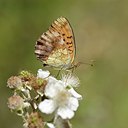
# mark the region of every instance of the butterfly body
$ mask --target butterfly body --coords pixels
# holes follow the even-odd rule
[[[59,69],[67,69],[71,67],[72,67],[74,61],[75,53],[75,45],[73,32],[71,27],[67,19],[63,17],[60,17],[52,23],[52,24],[46,32],[42,34],[40,38],[37,41],[35,47],[35,52],[36,56],[39,60],[43,62],[43,65],[47,65],[51,67],[53,67]]]

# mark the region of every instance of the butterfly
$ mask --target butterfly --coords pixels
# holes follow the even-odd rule
[[[76,48],[74,36],[72,28],[69,22],[66,18],[62,17],[60,17],[52,23],[48,30],[42,34],[36,42],[35,49],[35,54],[37,58],[38,59],[42,62],[44,66],[49,66],[58,69],[70,69],[74,64],[74,60],[76,52]]]

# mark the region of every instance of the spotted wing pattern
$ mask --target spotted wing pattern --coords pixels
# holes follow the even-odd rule
[[[43,65],[47,65],[56,68],[63,69],[67,69],[71,67],[74,61],[75,53],[75,42],[73,32],[70,24],[66,18],[62,17],[60,17],[52,23],[52,24],[47,31],[42,34],[40,38],[36,41],[35,50],[36,57],[41,61],[43,62]]]

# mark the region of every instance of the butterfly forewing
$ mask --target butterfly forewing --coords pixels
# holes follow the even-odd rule
[[[43,64],[49,65],[49,66],[61,69],[68,69],[72,64],[74,60],[75,52],[75,45],[73,32],[71,26],[66,18],[62,17],[60,17],[52,23],[52,24],[46,32],[42,34],[40,38],[37,41],[35,47],[35,52],[36,56],[39,60],[43,62]]]

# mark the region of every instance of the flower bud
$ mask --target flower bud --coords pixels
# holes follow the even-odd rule
[[[9,109],[10,107],[10,110],[15,112],[19,115],[21,116],[23,113],[23,109],[29,107],[30,104],[28,102],[24,102],[24,99],[21,97],[17,95],[14,95],[9,98],[8,99],[8,104],[7,102]]]
[[[28,116],[25,123],[24,124],[24,128],[44,128],[44,123],[41,116],[40,117],[39,113],[35,112],[33,112],[29,115]]]
[[[16,76],[13,76],[9,78],[7,82],[7,87],[12,88],[10,89],[14,89],[22,87],[22,81],[20,77]]]

